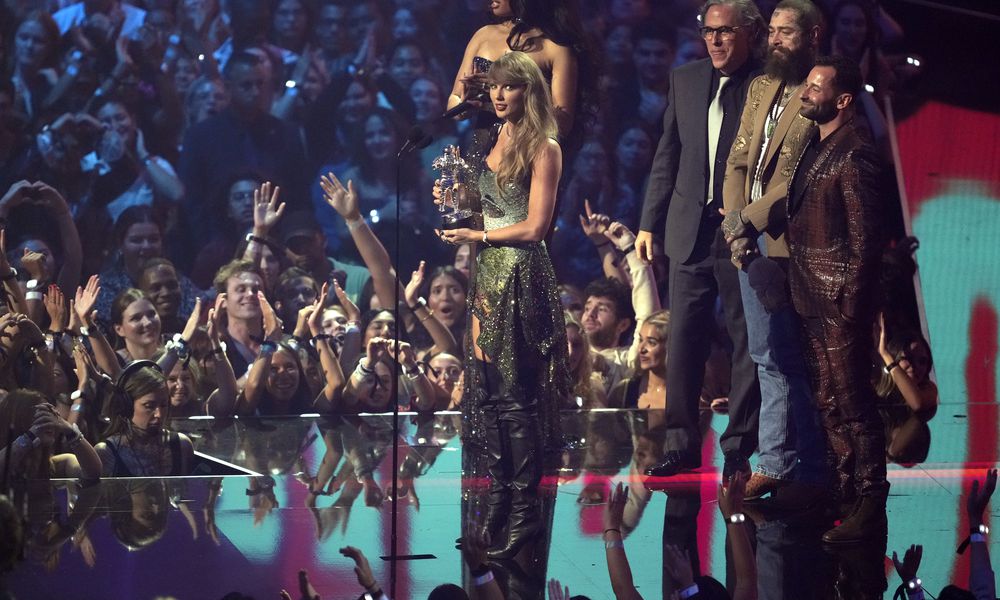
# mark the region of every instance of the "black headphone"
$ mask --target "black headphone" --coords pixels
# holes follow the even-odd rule
[[[155,361],[142,359],[144,360],[135,360],[126,365],[119,375],[114,386],[114,395],[116,407],[114,414],[120,415],[129,420],[132,418],[134,410],[134,401],[125,390],[128,380],[141,370],[145,368],[151,368],[162,374],[162,369]]]

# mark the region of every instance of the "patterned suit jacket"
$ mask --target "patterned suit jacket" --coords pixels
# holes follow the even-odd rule
[[[781,80],[762,74],[751,82],[741,118],[740,127],[729,155],[723,190],[724,207],[728,210],[741,210],[745,219],[751,222],[758,231],[766,232],[767,254],[773,257],[788,257],[788,249],[784,236],[786,225],[785,201],[794,167],[815,127],[814,122],[799,115],[803,83],[792,90],[789,101],[775,127],[762,168],[763,196],[755,202],[749,204],[754,171],[759,160],[768,115],[781,90]]]
[[[866,131],[853,119],[843,125],[827,138],[809,172],[795,173],[793,177],[806,177],[805,187],[800,196],[789,198],[787,235],[790,252],[789,281],[794,308],[803,317],[831,317],[870,326],[878,299],[879,272],[882,247],[885,198],[882,188],[883,167]]]

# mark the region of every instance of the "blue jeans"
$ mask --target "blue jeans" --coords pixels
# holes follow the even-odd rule
[[[818,483],[826,483],[825,444],[810,386],[804,355],[799,318],[789,303],[774,313],[768,313],[749,284],[747,273],[740,269],[739,276],[748,336],[749,353],[757,367],[761,396],[758,442],[759,458],[756,470],[762,474],[776,479]],[[757,240],[761,253],[766,255],[766,248],[762,238]]]

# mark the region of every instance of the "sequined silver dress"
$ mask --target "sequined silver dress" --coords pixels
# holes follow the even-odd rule
[[[545,241],[517,243],[504,243],[478,246],[474,280],[469,289],[469,313],[480,320],[480,333],[477,342],[483,353],[498,367],[506,395],[520,400],[535,400],[545,449],[561,447],[558,420],[559,407],[570,391],[565,325],[553,267]],[[495,173],[486,166],[483,151],[478,184],[484,227],[487,232],[525,220],[528,213],[529,186],[527,181],[520,184],[508,183],[501,193]],[[470,321],[467,328],[463,436],[465,443],[483,446],[485,438],[481,405],[487,391],[477,363],[471,338],[473,329]]]

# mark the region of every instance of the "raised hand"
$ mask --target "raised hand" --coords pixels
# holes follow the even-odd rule
[[[218,347],[221,339],[221,329],[222,331],[221,318],[225,311],[226,293],[220,293],[216,298],[215,304],[213,308],[209,310],[207,322],[207,333],[214,347]]]
[[[418,269],[412,272],[411,277],[404,290],[404,298],[407,305],[411,307],[415,305],[419,296],[419,290],[425,279],[425,269],[426,265],[425,261],[420,261]]]
[[[559,580],[553,578],[548,581],[548,596],[549,600],[570,600],[571,596],[568,586],[563,586]]]
[[[85,390],[89,382],[97,377],[97,370],[88,352],[82,344],[75,343],[72,350],[75,366],[75,371],[78,381],[78,390]]]
[[[366,350],[366,355],[368,363],[368,368],[373,369],[375,364],[380,360],[387,350],[387,344],[388,340],[380,337],[373,337],[368,343]]]
[[[922,556],[922,545],[912,545],[906,551],[902,562],[899,561],[896,551],[893,551],[892,557],[895,568],[901,579],[905,583],[914,579],[917,575]]]
[[[348,321],[359,321],[361,317],[361,312],[357,306],[352,302],[346,293],[335,279],[333,281],[334,291],[342,308],[343,308]]]
[[[353,182],[349,180],[346,188],[332,172],[320,178],[320,185],[324,192],[324,199],[341,217],[350,222],[356,221],[361,218],[358,203],[358,198],[353,186]]]
[[[580,219],[581,227],[589,239],[596,245],[605,244],[608,240],[605,234],[612,221],[609,216],[602,214],[593,212],[588,199],[585,199],[585,215],[580,215]]]
[[[315,336],[323,333],[322,323],[324,308],[328,294],[328,283],[324,283],[319,296],[316,301],[312,306],[313,309],[307,320],[307,324],[311,335]]]
[[[29,199],[34,195],[33,184],[26,180],[21,180],[10,186],[10,187],[0,200],[0,215],[4,216],[12,209]]]
[[[278,203],[280,187],[274,185],[270,182],[264,182],[261,187],[254,190],[253,199],[253,223],[254,235],[262,237],[267,235],[278,222],[284,213],[286,206],[284,202]]]
[[[885,323],[885,316],[884,312],[879,312],[878,316],[879,332],[878,351],[885,364],[890,364],[894,358],[889,352],[887,348],[887,339]]]
[[[43,304],[50,319],[50,330],[54,332],[62,332],[66,327],[67,308],[65,297],[58,285],[53,284],[48,287],[47,293],[43,296]]]
[[[610,224],[604,235],[614,244],[619,251],[625,252],[636,243],[636,235],[623,224],[617,221]]]
[[[620,481],[613,490],[604,509],[603,516],[603,525],[605,530],[614,529],[620,530],[623,519],[623,513],[627,502],[628,494],[628,489]]]
[[[190,342],[194,336],[201,321],[202,307],[202,298],[197,296],[194,308],[186,323],[181,335],[182,339],[187,342]]]
[[[21,262],[24,268],[31,278],[40,282],[47,282],[49,279],[46,266],[45,256],[38,252],[33,251],[26,247],[24,247]]]
[[[737,472],[729,478],[728,486],[724,483],[719,485],[718,496],[719,509],[723,517],[727,519],[734,514],[742,512],[746,481],[746,476],[741,472]]]
[[[986,478],[984,485],[981,488],[978,480],[973,480],[972,487],[967,498],[966,507],[968,517],[970,525],[973,529],[977,529],[982,523],[982,516],[996,488],[998,472],[997,469],[991,469],[987,471]]]
[[[353,560],[355,564],[354,570],[360,585],[367,590],[374,588],[377,584],[367,559],[363,553],[357,547],[347,546],[339,550],[341,554]]]
[[[70,209],[64,197],[54,188],[42,181],[37,181],[32,184],[37,203],[55,216],[65,215],[70,213]]]
[[[88,280],[85,287],[78,287],[76,292],[74,309],[81,323],[84,324],[88,323],[91,316],[91,312],[99,294],[100,290],[100,281],[98,275],[92,275]]]
[[[262,315],[264,332],[266,339],[276,342],[280,341],[282,334],[282,324],[272,306],[262,291],[258,291],[258,301],[259,299]]]

